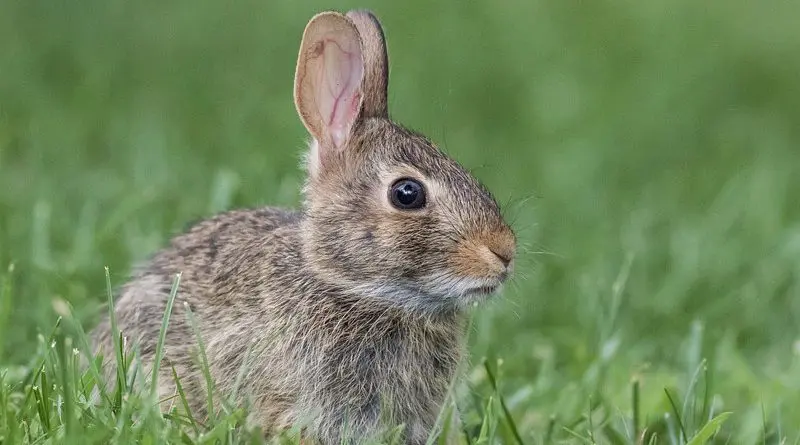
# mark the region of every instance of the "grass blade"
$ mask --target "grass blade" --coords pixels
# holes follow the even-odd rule
[[[577,432],[567,427],[563,427],[564,431],[565,431],[577,439],[581,440],[581,441],[586,443],[588,445],[593,445],[593,442],[588,438],[581,435]]]
[[[75,407],[73,386],[74,378],[71,367],[72,341],[70,337],[62,337],[58,343],[61,361],[60,360],[61,381],[63,401],[63,422],[65,430],[65,443],[71,443],[75,430],[75,418],[74,411]]]
[[[701,414],[706,421],[706,422],[710,421],[713,415],[711,408],[711,385],[709,367],[708,363],[704,368],[704,387],[703,402]]]
[[[122,334],[119,330],[116,318],[113,290],[111,283],[109,267],[104,268],[105,274],[107,297],[108,312],[110,327],[110,332],[116,357],[117,385],[116,392],[117,398],[115,406],[119,407],[122,402],[122,395],[127,391],[126,384],[126,379],[127,367],[125,362],[124,341]]]
[[[633,437],[634,441],[638,441],[639,434],[640,428],[640,382],[638,377],[634,377],[632,384],[632,421]]]
[[[490,367],[487,359],[483,359],[483,365],[491,386],[500,403],[501,408],[503,412],[504,420],[511,431],[515,441],[519,445],[525,445],[520,435],[515,422],[503,398],[498,389],[497,381]]]
[[[160,368],[160,364],[163,356],[165,339],[174,303],[180,283],[182,274],[179,273],[175,276],[164,313],[158,339],[152,371],[151,384],[151,394],[152,398],[155,398],[158,388],[158,377]]]
[[[174,366],[171,365],[171,369],[174,381],[176,385],[176,389],[187,417],[196,435],[200,435],[200,430],[198,424],[193,415],[181,383]]]
[[[625,436],[621,433],[612,427],[611,423],[606,423],[602,428],[603,434],[607,439],[611,445],[625,445],[627,442]]]
[[[490,424],[493,417],[493,406],[494,402],[493,397],[490,396],[486,404],[486,408],[476,445],[481,445],[489,443],[490,430],[491,428]]]
[[[0,283],[0,338],[8,338],[5,334],[7,325],[11,315],[11,302],[12,276],[14,269],[13,263],[7,268],[7,274],[2,277],[2,281]],[[0,340],[0,359],[3,358],[5,342]]]
[[[51,411],[51,397],[50,386],[51,384],[47,376],[47,371],[44,369],[40,375],[40,381],[41,383],[39,387],[41,399],[40,402],[42,411],[46,419],[46,425],[48,432],[51,432],[52,427],[51,422],[52,416]]]
[[[184,302],[184,306],[188,320],[197,340],[198,353],[200,362],[199,365],[206,383],[207,395],[207,405],[209,422],[213,424],[215,419],[215,413],[213,399],[214,387],[214,383],[211,376],[208,362],[202,337],[197,326],[196,320],[187,302]]]
[[[41,384],[32,387],[32,391],[35,402],[37,412],[43,429],[46,436],[50,435],[51,427],[49,412],[49,401],[45,399],[45,397],[43,393]]]
[[[682,411],[686,417],[686,421],[690,428],[695,425],[696,417],[696,401],[695,392],[701,375],[706,366],[706,361],[702,358],[693,373],[686,390]]]
[[[666,387],[664,390],[671,406],[675,415],[676,420],[678,424],[679,430],[681,434],[682,439],[682,443],[686,443],[688,440],[686,432],[681,418],[681,414],[677,407],[677,405]]]
[[[35,368],[35,371],[29,373],[23,381],[23,386],[32,385],[36,385],[40,378],[41,373],[45,372],[45,369],[47,362],[48,347],[54,342],[60,326],[62,322],[62,317],[58,317],[53,329],[47,339],[40,338],[41,343],[39,347],[43,349],[40,351],[41,357],[34,360],[39,363]],[[26,404],[30,402],[30,398],[33,394],[28,392],[25,402]]]
[[[729,417],[733,413],[729,412],[724,412],[719,415],[707,423],[686,445],[704,445],[719,429]]]
[[[230,404],[232,405],[236,403],[238,399],[243,380],[248,375],[251,370],[253,353],[255,342],[251,341],[246,351],[243,363],[238,372],[230,397]]]
[[[212,444],[221,443],[225,440],[227,431],[234,426],[241,423],[245,416],[244,410],[238,409],[233,412],[229,415],[223,418],[218,419],[218,421],[209,433],[203,436],[199,443],[204,444]]]
[[[555,430],[556,422],[556,415],[551,415],[549,420],[548,425],[543,443],[546,445],[553,442],[553,435]]]
[[[72,308],[67,301],[59,300],[55,300],[59,303],[54,303],[54,307],[62,307],[61,314],[67,322],[70,330],[74,333],[74,337],[77,341],[78,349],[86,360],[87,369],[96,385],[101,399],[106,405],[112,405],[107,390],[107,383],[103,377],[101,372],[102,362],[102,356],[95,357],[94,352],[89,342],[88,337],[80,322],[74,318]]]

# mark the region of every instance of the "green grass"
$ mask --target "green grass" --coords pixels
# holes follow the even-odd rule
[[[452,392],[464,422],[455,432],[461,443],[636,443],[639,432],[648,431],[645,443],[800,444],[800,57],[800,5],[796,2],[575,0],[301,2],[174,0],[163,2],[5,0],[0,3],[0,443],[258,443],[259,437],[242,407],[228,405],[211,423],[160,411],[151,391],[126,390],[144,375],[124,372],[116,389],[93,403],[90,396],[100,378],[98,366],[79,367],[87,352],[84,331],[95,325],[108,292],[103,267],[110,267],[109,288],[122,284],[128,272],[189,222],[235,206],[298,205],[302,172],[297,168],[305,134],[293,108],[291,92],[295,58],[303,26],[315,11],[369,6],[381,16],[388,38],[391,64],[390,103],[394,118],[426,133],[489,185],[504,204],[524,246],[515,280],[503,296],[474,314],[467,377]],[[137,368],[136,356],[116,358]]]

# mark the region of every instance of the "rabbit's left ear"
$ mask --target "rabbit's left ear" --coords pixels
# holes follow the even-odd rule
[[[388,117],[387,93],[389,72],[387,48],[382,27],[376,16],[367,10],[352,10],[345,15],[354,23],[361,39],[361,50],[364,61],[364,74],[362,86],[363,101],[362,106],[363,117]]]

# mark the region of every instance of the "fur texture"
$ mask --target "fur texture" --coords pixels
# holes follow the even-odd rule
[[[205,382],[196,363],[196,340],[185,314],[187,305],[196,316],[216,388],[216,399],[230,396],[241,369],[247,369],[239,393],[251,403],[252,417],[269,432],[301,423],[309,440],[332,445],[344,440],[360,442],[385,428],[405,423],[406,443],[423,444],[430,432],[461,358],[465,308],[491,294],[505,281],[513,266],[516,240],[490,193],[470,174],[423,137],[389,120],[386,108],[387,61],[383,33],[376,18],[367,12],[353,11],[346,16],[332,11],[315,16],[307,27],[301,47],[295,93],[298,111],[312,136],[303,209],[296,211],[273,208],[231,211],[203,221],[175,239],[133,275],[121,291],[115,307],[119,326],[130,342],[138,342],[143,362],[152,367],[161,321],[175,273],[184,274],[167,334],[158,391],[162,399],[175,396],[171,367],[175,366],[196,418],[206,414]],[[398,210],[391,205],[389,189],[398,178],[414,178],[424,185],[428,205],[418,210]],[[95,345],[112,358],[110,325],[106,319],[94,332]],[[326,87],[350,83],[349,72],[359,81],[355,95]],[[338,56],[351,63],[356,53],[361,67],[339,69]],[[106,368],[110,378],[115,373],[112,359]],[[344,129],[344,139],[332,135]],[[358,47],[355,53],[338,49]],[[244,363],[251,347],[250,363]]]

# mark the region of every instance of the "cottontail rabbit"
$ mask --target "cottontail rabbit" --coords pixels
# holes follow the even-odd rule
[[[194,312],[218,398],[229,396],[244,365],[239,393],[248,395],[252,418],[268,432],[303,423],[306,440],[327,444],[363,440],[387,425],[405,425],[405,443],[424,443],[435,422],[462,354],[465,308],[495,292],[510,273],[515,254],[515,237],[491,194],[461,166],[434,147],[429,140],[389,120],[387,108],[388,59],[381,25],[369,11],[352,11],[345,14],[326,12],[313,16],[304,31],[296,71],[294,96],[299,116],[312,137],[306,163],[308,172],[302,211],[273,208],[229,211],[197,224],[158,253],[123,286],[116,306],[117,323],[130,344],[137,341],[142,362],[152,367],[162,317],[176,272],[183,275],[167,334],[157,393],[166,399],[177,392],[171,373],[174,366],[195,417],[206,415],[206,384],[196,360],[197,343],[184,307]],[[110,328],[107,319],[94,332],[95,344],[113,358]]]

